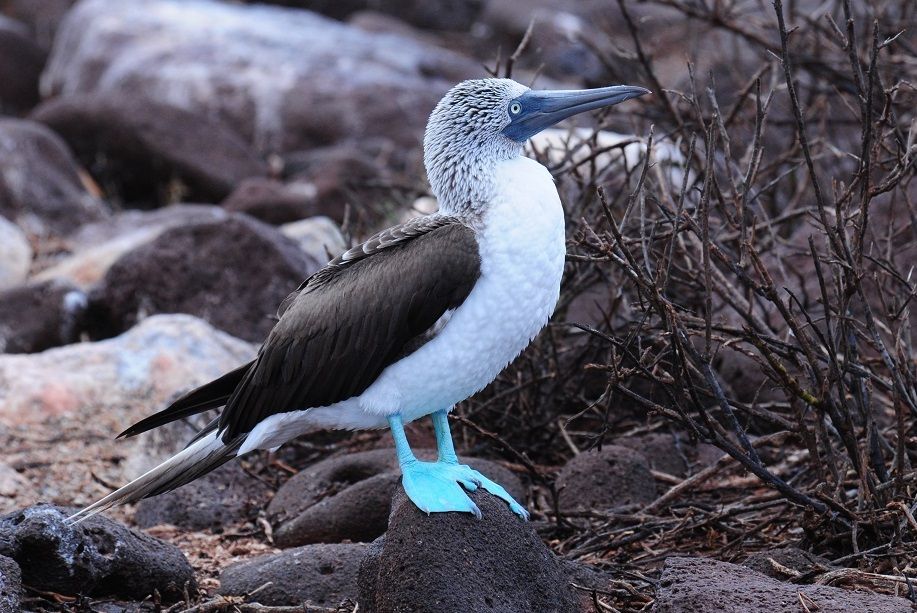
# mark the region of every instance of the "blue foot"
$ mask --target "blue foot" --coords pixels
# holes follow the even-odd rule
[[[464,490],[473,491],[480,487],[509,504],[511,511],[526,520],[530,517],[526,509],[516,502],[503,487],[466,465],[442,461],[432,462],[423,462],[415,460],[402,464],[403,484],[406,493],[418,508],[427,513],[456,511],[473,513],[478,519],[482,517],[481,511]]]

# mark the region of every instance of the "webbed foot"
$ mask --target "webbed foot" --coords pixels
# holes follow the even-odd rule
[[[481,511],[466,493],[481,487],[493,495],[505,501],[514,513],[527,520],[530,515],[503,487],[466,465],[449,462],[422,462],[415,460],[401,465],[403,476],[402,481],[407,494],[417,507],[426,513],[455,511],[472,513],[478,518],[482,517]]]

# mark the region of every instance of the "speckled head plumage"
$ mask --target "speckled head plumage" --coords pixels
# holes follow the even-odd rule
[[[495,79],[466,80],[450,89],[433,110],[428,122],[424,139],[424,162],[433,191],[443,209],[457,212],[486,197],[486,175],[489,165],[521,154],[522,144],[505,136],[501,131],[512,122],[508,109],[511,101],[527,92],[528,88],[510,79]]]
[[[441,210],[450,213],[477,213],[485,206],[492,191],[493,170],[498,162],[520,156],[523,145],[528,138],[570,116],[590,110],[616,104],[650,92],[642,87],[616,86],[587,90],[535,91],[510,79],[491,78],[465,81],[450,89],[431,113],[424,139],[424,162],[434,195],[438,198]]]

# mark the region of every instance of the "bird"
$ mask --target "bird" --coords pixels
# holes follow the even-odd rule
[[[339,255],[305,281],[280,304],[276,323],[252,361],[180,397],[167,408],[130,426],[118,438],[134,436],[179,419],[222,407],[220,414],[199,431],[183,450],[134,480],[68,518],[76,523],[111,507],[168,492],[198,478],[234,458],[259,449],[274,449],[299,436],[321,429],[390,429],[406,496],[424,513],[462,512],[481,517],[481,510],[467,494],[480,488],[503,500],[516,515],[528,520],[528,511],[497,483],[457,459],[447,416],[454,406],[487,386],[524,350],[547,323],[558,301],[566,254],[564,211],[550,170],[524,154],[524,145],[532,136],[575,114],[611,106],[651,92],[643,87],[620,85],[581,90],[534,90],[507,77],[466,80],[452,87],[432,110],[423,138],[425,171],[439,210],[387,229]],[[405,434],[405,424],[430,415],[438,451],[436,461],[418,461]]]

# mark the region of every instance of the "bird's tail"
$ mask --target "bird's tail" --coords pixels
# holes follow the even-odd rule
[[[211,433],[195,440],[183,450],[146,473],[68,518],[70,523],[78,523],[116,505],[129,503],[170,491],[194,480],[215,469],[235,457],[244,437],[227,444],[223,442],[220,435],[215,430]]]

